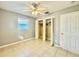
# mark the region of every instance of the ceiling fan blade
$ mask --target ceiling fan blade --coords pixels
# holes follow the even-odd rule
[[[28,10],[24,9],[26,10],[21,10],[24,11],[31,11],[33,10]]]
[[[38,8],[38,10],[42,11],[46,10],[46,8]]]
[[[29,3],[25,4],[24,10],[28,10],[27,9],[31,10],[33,7],[31,3],[32,2],[27,2]]]
[[[48,9],[48,6],[45,4],[41,4],[37,7],[43,9]]]

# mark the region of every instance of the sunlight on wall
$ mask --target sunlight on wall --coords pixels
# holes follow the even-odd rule
[[[29,28],[29,24],[27,20],[25,19],[21,19],[21,17],[18,21],[18,29],[21,30],[27,30]]]

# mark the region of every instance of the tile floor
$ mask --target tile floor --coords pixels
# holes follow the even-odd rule
[[[53,47],[51,46],[49,41],[33,40],[35,39],[26,41],[13,45],[3,48],[0,48],[0,57],[78,57],[79,55],[76,55],[69,52],[61,48],[55,47]]]

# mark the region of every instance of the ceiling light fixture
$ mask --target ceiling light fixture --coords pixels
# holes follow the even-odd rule
[[[33,2],[32,5],[32,14],[34,15],[38,15],[40,12],[39,7],[40,3],[36,2]]]
[[[35,2],[31,2],[31,5],[29,2],[29,5],[28,5],[30,9],[27,10],[26,8],[24,11],[31,11],[32,15],[38,16],[37,15],[43,14],[43,13],[46,9],[48,7],[44,7],[47,5],[44,6],[42,3],[35,1],[37,2],[33,1]]]

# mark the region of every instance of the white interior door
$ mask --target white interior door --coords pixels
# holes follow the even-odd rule
[[[73,52],[79,53],[79,11],[75,11],[77,12],[68,13],[68,14],[61,15],[60,24],[60,46],[63,48]]]

